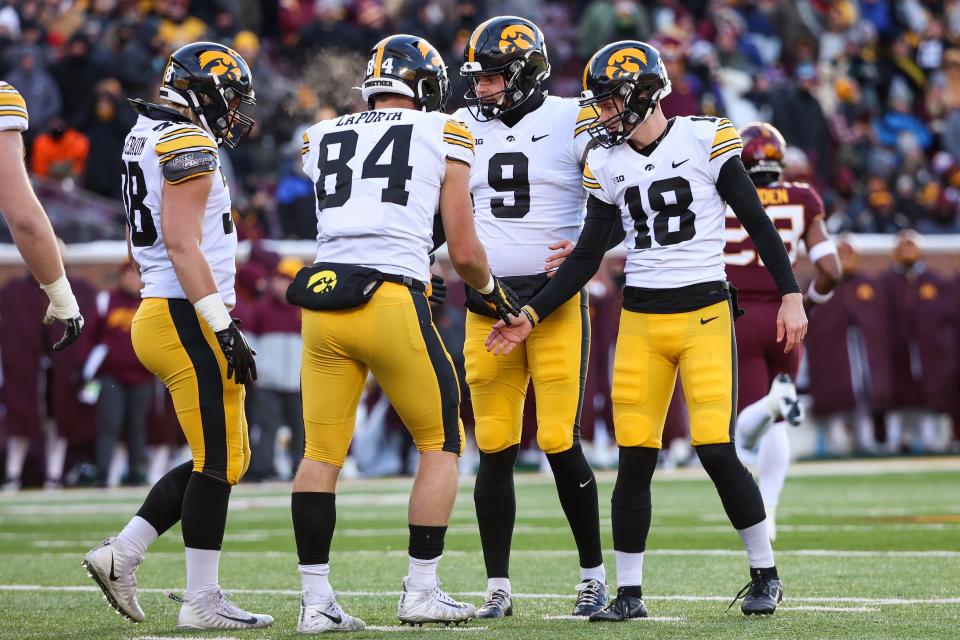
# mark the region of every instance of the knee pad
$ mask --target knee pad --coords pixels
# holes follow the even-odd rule
[[[537,441],[539,448],[549,456],[555,454],[564,453],[570,450],[574,444],[574,429],[572,424],[568,425],[559,425],[553,426],[539,425],[537,433]]]
[[[514,447],[518,447],[513,430],[506,426],[502,421],[496,420],[478,420],[475,429],[475,436],[478,448],[483,455],[485,453],[490,455],[504,452],[508,449]]]

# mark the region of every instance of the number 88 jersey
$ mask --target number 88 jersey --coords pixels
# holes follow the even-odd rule
[[[652,151],[637,151],[628,143],[609,148],[594,147],[589,153],[583,173],[583,184],[589,194],[604,202],[618,206],[626,232],[625,244],[627,249],[626,284],[633,287],[667,289],[726,279],[723,259],[726,205],[717,190],[716,183],[723,163],[740,154],[742,143],[733,124],[728,119],[701,117],[678,117],[671,120],[665,135]]]
[[[138,103],[134,108],[141,114],[126,138],[122,154],[122,197],[127,217],[133,258],[140,266],[143,285],[141,297],[188,298],[182,288],[166,251],[161,224],[161,209],[165,184],[179,184],[204,175],[214,174],[203,216],[201,250],[209,263],[220,294],[228,306],[235,304],[235,283],[237,236],[233,227],[229,189],[221,174],[217,143],[210,134],[171,110],[147,103]]]

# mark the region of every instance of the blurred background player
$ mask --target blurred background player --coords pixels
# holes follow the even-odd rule
[[[66,347],[76,339],[83,327],[83,317],[66,275],[53,229],[30,184],[24,161],[24,148],[22,133],[27,130],[29,124],[27,106],[23,98],[12,85],[0,80],[0,209],[24,261],[50,301],[42,321],[48,325],[56,319],[65,325],[63,336],[53,347],[58,351]]]
[[[463,123],[443,113],[449,92],[446,68],[437,50],[423,38],[404,34],[385,37],[371,49],[361,92],[370,109],[317,123],[303,134],[303,168],[316,186],[317,262],[300,273],[288,292],[288,300],[303,306],[302,394],[304,402],[305,454],[293,483],[292,513],[303,587],[298,631],[305,633],[362,630],[365,622],[343,612],[329,582],[330,547],[336,522],[336,487],[354,432],[357,408],[369,372],[373,375],[397,411],[421,454],[409,504],[409,562],[397,611],[401,623],[461,623],[477,614],[474,605],[455,601],[441,589],[436,575],[457,490],[457,463],[464,444],[457,374],[433,322],[426,290],[431,279],[428,254],[436,248],[435,217],[438,207],[451,262],[466,284],[478,290],[488,307],[501,319],[519,311],[514,294],[491,274],[485,252],[475,233],[469,189],[470,168],[474,160],[474,137]]]
[[[595,117],[591,109],[581,109],[577,100],[547,96],[542,84],[551,72],[541,28],[525,18],[502,16],[489,19],[476,28],[466,46],[461,73],[468,80],[467,107],[453,114],[466,122],[478,142],[470,180],[477,230],[493,268],[519,296],[522,305],[548,283],[550,273],[571,250],[582,223],[586,198],[579,179],[589,137],[587,130]],[[487,576],[487,602],[477,611],[478,618],[499,618],[513,614],[509,573],[510,547],[517,510],[513,474],[519,451],[526,393],[531,380],[536,394],[536,439],[552,470],[560,502],[574,536],[579,553],[580,575],[573,615],[588,616],[605,606],[608,595],[602,558],[596,482],[580,444],[580,423],[590,352],[590,322],[587,289],[575,293],[527,342],[508,356],[497,358],[484,347],[493,314],[478,293],[468,288],[464,358],[476,424],[476,439],[480,454],[474,497]]]
[[[154,485],[138,513],[118,535],[110,538],[84,556],[84,564],[112,607],[134,622],[145,618],[137,599],[135,571],[146,555],[147,547],[177,522],[181,523],[186,556],[186,587],[176,626],[181,629],[250,629],[271,626],[272,616],[246,612],[230,601],[219,585],[219,562],[231,489],[248,469],[250,453],[244,407],[244,383],[256,377],[255,355],[227,311],[236,301],[235,286],[237,235],[232,223],[230,192],[220,170],[219,143],[235,148],[253,127],[253,120],[239,111],[242,105],[255,105],[252,73],[237,52],[217,43],[199,42],[180,47],[167,61],[157,104],[131,99],[130,104],[139,116],[124,144],[122,162],[124,199],[129,228],[128,245],[131,260],[143,278],[142,301],[132,321],[131,338],[139,361],[167,385],[193,459],[172,469]]]
[[[726,243],[724,254],[728,279],[739,291],[739,300],[746,313],[736,324],[739,381],[738,412],[735,440],[740,458],[755,462],[758,470],[758,483],[763,498],[771,541],[776,538],[775,515],[790,459],[790,448],[785,423],[799,427],[804,416],[794,385],[802,355],[799,347],[786,354],[777,340],[775,322],[780,304],[780,296],[776,284],[763,264],[753,242],[733,211],[728,208],[726,219]],[[828,302],[842,273],[834,243],[829,238],[824,222],[823,204],[817,192],[808,184],[782,181],[786,142],[779,131],[767,123],[751,123],[740,129],[739,134],[743,143],[741,158],[768,215],[784,243],[791,261],[795,264],[801,240],[817,272],[807,291],[804,302],[809,306]]]

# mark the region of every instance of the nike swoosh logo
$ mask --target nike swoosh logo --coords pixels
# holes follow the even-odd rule
[[[532,142],[536,142],[550,135],[551,134],[545,134],[541,136],[532,135]]]
[[[592,477],[587,480],[587,481],[580,483],[580,488],[583,488],[590,484],[591,481],[592,483],[593,477]]]
[[[120,578],[119,577],[115,575],[114,562],[114,558],[112,554],[111,557],[111,564],[110,573],[109,577],[111,581],[116,581]]]
[[[342,616],[333,616],[325,612],[319,612],[319,613],[334,623],[338,625],[342,623]]]
[[[713,317],[706,319],[701,318],[700,321],[700,325],[704,325],[718,318],[718,316],[713,316]]]
[[[676,162],[672,162],[672,168],[676,168],[680,166],[689,160],[689,158],[688,158],[678,163]]]
[[[218,614],[220,617],[237,622],[254,625],[258,622],[257,618],[251,616],[250,618],[237,618],[225,615],[226,614]]]

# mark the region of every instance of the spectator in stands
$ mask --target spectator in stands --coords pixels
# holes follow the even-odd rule
[[[18,89],[29,107],[30,123],[32,130],[43,130],[51,119],[60,113],[62,106],[60,90],[54,78],[44,66],[38,63],[37,49],[30,48],[23,51],[20,56],[17,67],[5,76],[5,80]]]
[[[100,391],[97,403],[98,421],[95,456],[98,486],[117,486],[121,479],[123,456],[118,454],[117,447],[121,435],[125,435],[128,485],[140,485],[146,482],[146,425],[152,399],[153,377],[141,364],[135,354],[130,336],[132,320],[140,303],[141,280],[133,266],[126,262],[120,269],[118,286],[111,290],[100,292],[97,297],[98,322],[91,333],[96,344],[85,364],[83,374],[86,381],[97,380]]]
[[[578,52],[581,59],[585,61],[596,51],[610,42],[628,38],[648,38],[651,32],[650,19],[643,5],[635,0],[618,0],[614,2],[607,0],[593,0],[585,9],[579,21],[578,34]]]
[[[52,73],[57,82],[61,93],[63,106],[61,114],[71,126],[76,126],[87,111],[93,96],[91,89],[101,80],[109,75],[109,71],[97,62],[92,54],[92,44],[87,35],[77,33],[70,37],[64,48],[62,58],[52,66]]]
[[[287,426],[291,432],[289,455],[291,463],[291,473],[295,471],[303,455],[304,439],[302,407],[300,392],[300,377],[302,342],[300,308],[286,303],[286,291],[298,271],[304,266],[298,259],[287,258],[280,261],[270,279],[268,291],[256,304],[250,332],[254,334],[258,360],[258,369],[256,413],[257,437],[251,439],[252,458],[247,477],[256,481],[278,477],[274,464],[276,437],[279,426]]]
[[[34,140],[31,156],[31,170],[38,175],[56,179],[77,179],[84,174],[91,141],[84,134],[69,126],[64,118],[57,116],[50,121],[48,130]]]
[[[818,78],[816,69],[812,63],[804,62],[797,66],[793,81],[774,91],[771,97],[772,113],[772,124],[781,131],[787,142],[800,148],[806,152],[817,174],[824,180],[829,181],[831,166],[829,129],[823,109],[813,92],[817,85]]]
[[[209,27],[200,19],[190,14],[189,10],[190,0],[166,0],[159,5],[159,12],[162,18],[159,28],[158,35],[171,51],[189,43],[204,40]]]
[[[89,153],[83,182],[86,189],[103,196],[119,200],[120,196],[121,182],[118,178],[115,164],[116,160],[121,154],[125,138],[132,125],[135,115],[123,99],[120,83],[116,79],[108,78],[98,83],[94,95],[94,99],[89,113],[84,117],[79,126],[90,139]]]

